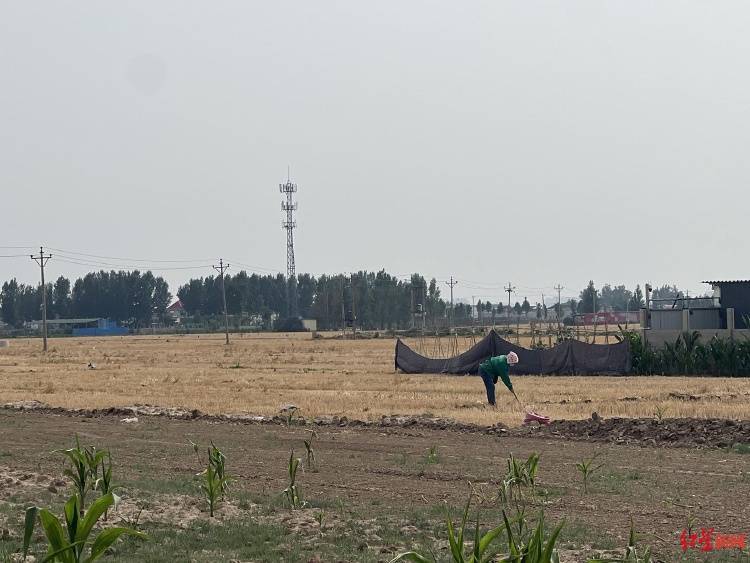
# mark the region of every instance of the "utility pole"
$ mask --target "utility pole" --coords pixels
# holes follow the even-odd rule
[[[557,317],[558,327],[558,331],[560,328],[560,318],[562,313],[561,304],[561,291],[565,288],[559,284],[553,288],[557,290],[558,294]]]
[[[515,291],[516,287],[512,286],[511,282],[508,282],[508,285],[504,287],[504,291],[508,293],[508,306],[506,318],[507,320],[507,327],[508,335],[510,332],[510,324],[511,302],[511,294]]]
[[[224,264],[222,259],[220,259],[218,267],[214,265],[213,267],[216,271],[220,273],[221,279],[221,284],[223,307],[224,314],[225,326],[226,345],[229,345],[229,336],[228,317],[226,300],[225,283],[225,279],[224,272],[229,268],[229,264]]]
[[[356,338],[356,317],[355,298],[354,275],[354,273],[351,273],[350,276],[351,294],[352,298],[352,337],[354,341]]]
[[[46,264],[52,256],[51,254],[45,254],[42,247],[40,247],[40,252],[38,256],[30,255],[30,258],[36,262],[40,266],[41,274],[42,306],[42,325],[43,347],[43,351],[47,352],[48,348],[47,337],[47,313],[46,290],[44,271],[44,268]]]
[[[454,310],[453,291],[453,287],[458,284],[458,281],[454,281],[452,275],[449,281],[444,282],[450,287],[450,327],[452,332],[454,325]]]

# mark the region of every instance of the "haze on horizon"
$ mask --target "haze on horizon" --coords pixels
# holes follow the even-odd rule
[[[173,295],[187,278],[214,274],[209,266],[221,257],[265,272],[285,270],[285,245],[278,184],[286,179],[288,165],[298,186],[297,271],[318,274],[367,269],[459,280],[456,297],[504,298],[501,286],[511,280],[532,302],[560,282],[572,296],[588,283],[675,283],[693,293],[709,290],[700,280],[750,277],[739,265],[749,201],[750,160],[744,154],[750,134],[750,76],[742,66],[750,50],[749,4],[738,2],[423,2],[228,2],[217,4],[166,0],[155,2],[4,3],[0,20],[0,184],[2,188],[0,246],[46,246],[73,252],[138,260],[169,281]],[[51,260],[48,280],[131,262],[83,256],[81,260]],[[38,270],[29,258],[0,258],[0,280],[38,281]],[[0,255],[29,254],[25,249],[0,248]],[[165,268],[200,265],[191,271]]]

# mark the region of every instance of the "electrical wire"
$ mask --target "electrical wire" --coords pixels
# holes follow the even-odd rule
[[[120,268],[143,270],[155,270],[160,271],[183,270],[210,269],[212,265],[208,264],[191,266],[164,266],[150,267],[146,265],[139,265],[99,262],[94,262],[71,259],[68,257],[57,255],[53,255],[53,259],[61,262],[75,265],[99,268],[103,267]]]
[[[201,262],[205,262],[213,260],[212,258],[180,259],[148,259],[124,258],[100,255],[90,254],[72,251],[52,247],[48,247],[48,250],[54,251],[65,254],[109,260],[123,261],[133,263],[178,263]]]
[[[0,258],[13,258],[24,257],[28,257],[31,255],[25,254],[19,254],[15,255],[0,255]]]

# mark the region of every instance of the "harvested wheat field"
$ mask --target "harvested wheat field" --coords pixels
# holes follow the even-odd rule
[[[444,510],[456,521],[470,498],[466,551],[471,550],[477,517],[481,534],[502,524],[504,511],[519,529],[513,548],[505,531],[487,545],[484,561],[498,561],[512,549],[529,549],[537,525],[546,543],[557,525],[563,526],[554,544],[563,563],[584,562],[597,557],[622,557],[633,524],[641,554],[649,545],[658,561],[748,561],[747,547],[725,545],[707,552],[689,538],[705,527],[723,541],[746,541],[750,526],[750,423],[747,410],[750,382],[741,379],[632,377],[514,377],[521,401],[555,419],[550,427],[520,427],[521,413],[508,394],[501,391],[498,410],[486,409],[483,386],[477,377],[411,376],[393,373],[393,339],[344,340],[296,335],[234,336],[228,347],[219,335],[67,339],[50,340],[50,353],[43,355],[38,340],[14,340],[0,353],[0,561],[21,561],[25,507],[38,504],[58,514],[76,489],[60,449],[80,444],[110,451],[119,504],[111,509],[108,522],[145,532],[148,539],[123,538],[106,551],[107,560],[149,562],[388,562],[411,548],[442,562],[461,561],[450,554]],[[221,449],[229,482],[227,494],[214,500],[213,518],[205,485],[209,443]],[[40,531],[32,536],[30,551],[40,560],[47,547]],[[277,416],[287,403],[300,407],[297,416]],[[105,496],[90,484],[88,502]],[[295,458],[300,467],[290,482]]]
[[[33,400],[64,408],[99,408],[144,404],[195,409],[211,414],[246,413],[269,415],[278,413],[281,405],[296,404],[304,416],[334,415],[370,421],[391,414],[419,415],[426,414],[472,423],[517,426],[522,417],[511,395],[498,387],[498,410],[487,408],[483,385],[477,377],[406,375],[393,372],[394,340],[386,339],[341,340],[333,338],[311,339],[310,334],[292,335],[265,334],[233,338],[227,347],[221,335],[87,338],[50,339],[50,353],[43,355],[39,340],[15,340],[0,352],[0,403]],[[551,377],[516,376],[513,383],[523,404],[556,419],[586,419],[594,412],[604,417],[655,417],[748,418],[750,380],[697,377]]]

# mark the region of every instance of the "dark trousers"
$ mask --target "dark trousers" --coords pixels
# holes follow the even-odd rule
[[[484,383],[486,390],[487,398],[490,405],[495,405],[495,385],[493,376],[487,373],[480,367],[478,372]]]

